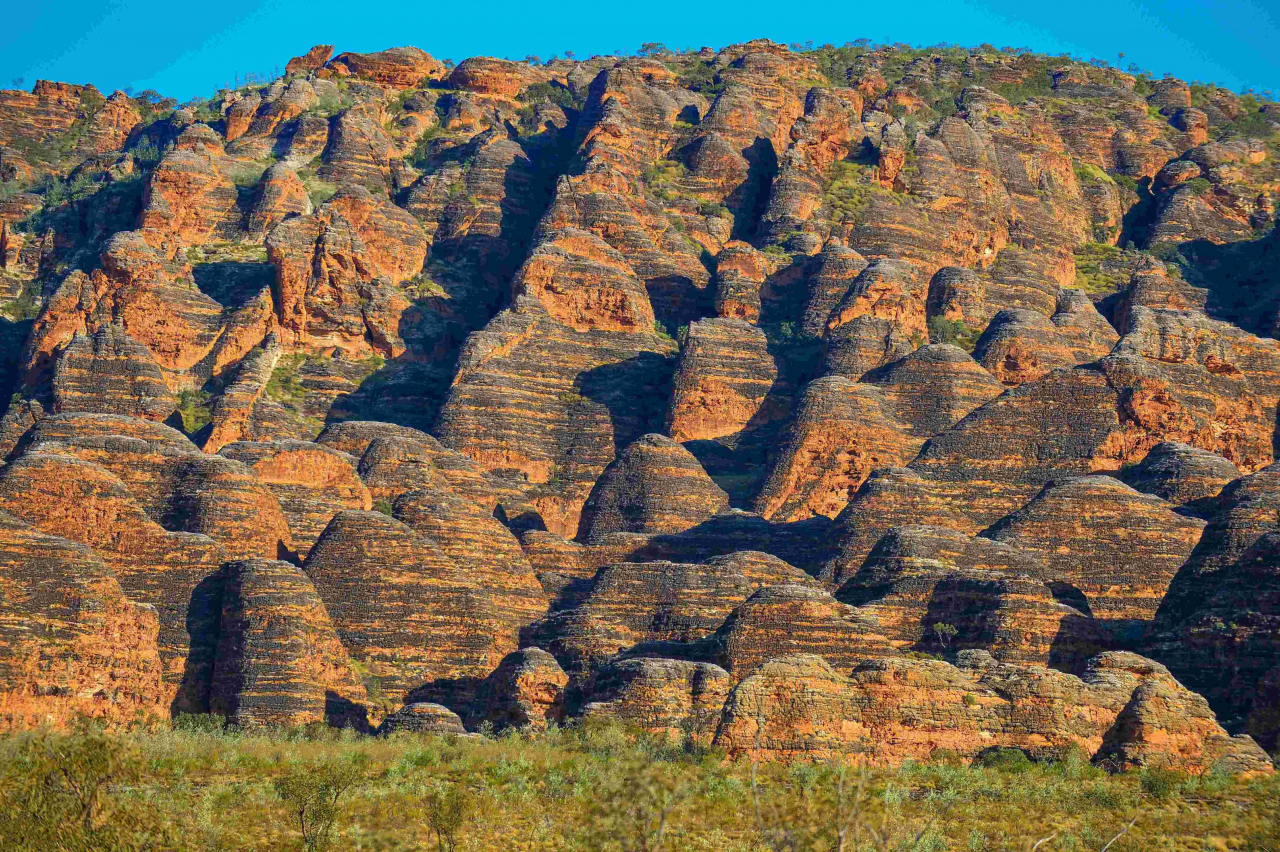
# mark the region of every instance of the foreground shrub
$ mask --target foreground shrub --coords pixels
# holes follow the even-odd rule
[[[106,852],[172,848],[167,829],[153,811],[129,799],[109,794],[112,787],[136,782],[142,776],[143,764],[135,750],[86,723],[69,735],[56,735],[46,732],[21,735],[8,742],[0,759],[0,849],[22,852],[26,850],[92,850]]]
[[[308,852],[319,852],[330,848],[334,827],[337,820],[339,799],[362,778],[362,762],[358,760],[336,760],[330,759],[316,763],[300,764],[274,782],[275,791],[286,807],[302,836],[303,846]]]

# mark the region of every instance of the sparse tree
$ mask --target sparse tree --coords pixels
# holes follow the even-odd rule
[[[296,765],[285,775],[275,780],[275,791],[285,805],[301,835],[305,852],[321,852],[331,847],[334,827],[339,814],[338,803],[342,796],[361,779],[363,772],[360,760],[343,761],[330,760],[319,763]]]
[[[953,639],[958,633],[957,628],[952,624],[938,622],[933,625],[933,629],[944,649],[948,647],[949,640]]]
[[[463,827],[470,810],[470,802],[467,791],[461,784],[451,783],[428,794],[425,803],[425,819],[429,830],[434,836],[438,852],[456,852],[458,831]]]

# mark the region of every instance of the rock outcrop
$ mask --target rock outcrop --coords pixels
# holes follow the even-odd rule
[[[581,536],[588,541],[598,541],[616,531],[648,534],[679,533],[729,508],[729,496],[716,485],[691,453],[668,437],[649,433],[631,444],[602,473],[584,507],[581,522]]]
[[[64,728],[81,716],[96,717],[112,725],[168,714],[157,642],[159,626],[155,610],[127,598],[114,573],[89,547],[41,532],[0,511],[0,700],[0,727],[9,731],[49,725]]]
[[[731,754],[757,753],[763,757],[856,755],[874,764],[896,764],[907,759],[924,760],[941,748],[970,758],[991,747],[1008,747],[1046,756],[1077,746],[1109,766],[1163,765],[1200,775],[1219,765],[1237,771],[1272,772],[1267,756],[1248,738],[1231,738],[1216,722],[1203,699],[1178,684],[1161,665],[1135,655],[1112,652],[1093,658],[1082,678],[1050,670],[995,663],[985,652],[962,653],[959,666],[929,660],[871,660],[844,676],[820,658],[803,654],[767,662],[729,693],[714,741]]]
[[[335,516],[313,547],[302,567],[328,610],[337,634],[354,661],[372,675],[382,696],[393,702],[416,690],[437,697],[437,703],[465,707],[479,681],[516,647],[514,637],[507,638],[485,590],[467,577],[433,543],[404,524],[379,512],[346,511]],[[370,694],[371,704],[379,698]]]
[[[1085,595],[1091,614],[1100,619],[1142,622],[1152,620],[1174,576],[1199,542],[1204,526],[1200,520],[1179,515],[1164,501],[1138,492],[1111,477],[1091,476],[1050,484],[1021,509],[993,525],[983,534],[1029,553],[1037,554],[1044,562],[1053,578],[1069,583]]]
[[[365,688],[353,671],[348,656],[310,579],[298,567],[290,563],[260,559],[227,563],[225,567],[219,639],[210,695],[210,711],[242,727],[297,726],[322,721],[336,727],[366,727]]]

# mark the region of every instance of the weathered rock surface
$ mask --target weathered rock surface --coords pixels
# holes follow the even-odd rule
[[[586,541],[598,541],[610,533],[629,532],[650,534],[679,533],[729,508],[729,496],[716,485],[691,453],[669,438],[656,434],[648,434],[629,444],[601,475],[583,509],[580,533]]]
[[[701,320],[690,325],[680,353],[672,383],[672,396],[666,424],[667,432],[678,442],[729,436],[762,421],[777,419],[780,414],[765,407],[777,377],[777,366],[768,351],[766,335],[744,320],[727,318]]]
[[[376,512],[346,511],[335,516],[312,549],[303,567],[329,612],[336,631],[354,661],[376,678],[380,692],[393,702],[415,689],[451,704],[467,700],[477,682],[495,668],[506,653],[515,649],[515,640],[504,633],[486,591],[468,577],[430,541],[397,520]]]
[[[552,653],[570,675],[585,672],[613,654],[647,642],[694,642],[716,631],[733,610],[757,590],[783,582],[813,588],[815,583],[799,569],[767,554],[746,551],[713,558],[700,565],[660,561],[615,563],[597,571],[589,591],[575,607],[552,613],[527,631],[527,638]]]
[[[87,546],[43,533],[7,514],[0,513],[0,714],[0,726],[7,730],[70,725],[82,714],[116,724],[168,714],[157,639],[159,626],[154,609],[127,599],[113,571]]]
[[[815,654],[836,668],[848,669],[869,658],[895,653],[878,621],[833,598],[827,593],[810,585],[779,584],[763,587],[736,609],[717,632],[718,662],[738,680],[767,660],[791,654]]]
[[[1200,520],[1176,514],[1170,505],[1150,495],[1144,495],[1111,477],[1089,476],[1049,485],[1025,506],[992,526],[983,534],[1029,553],[1038,554],[1054,577],[1069,583],[1085,595],[1090,612],[1099,619],[1151,621],[1177,571],[1197,545],[1204,527]]]
[[[432,542],[455,563],[467,579],[486,594],[495,617],[502,622],[505,632],[513,637],[518,635],[519,628],[543,615],[548,607],[545,595],[517,539],[507,528],[480,505],[449,490],[438,488],[423,488],[406,493],[395,501],[393,509],[395,517]]]
[[[365,727],[365,687],[351,669],[350,660],[310,579],[295,564],[258,559],[227,563],[224,572],[219,638],[210,697],[210,711],[242,727],[296,726],[322,721],[336,727]]]
[[[305,558],[311,547],[335,514],[346,509],[368,510],[372,505],[372,497],[356,472],[356,459],[321,445],[297,441],[237,442],[222,447],[218,454],[245,463],[277,499],[288,522],[294,546],[300,558]]]
[[[539,648],[529,647],[508,654],[494,671],[487,676],[478,688],[475,706],[469,721],[473,728],[487,721],[497,731],[513,728],[542,730],[549,724],[559,724],[565,716],[565,692],[569,679],[553,656]]]
[[[656,658],[634,658],[612,663],[594,676],[589,691],[589,699],[582,709],[583,716],[613,718],[632,724],[652,734],[708,746],[714,732],[714,724],[730,688],[730,679],[724,670],[713,664]]]
[[[1120,478],[1135,489],[1152,494],[1176,505],[1203,504],[1220,493],[1224,486],[1239,477],[1239,471],[1232,463],[1218,455],[1177,442],[1171,441],[1155,445],[1140,462],[1120,472]]]
[[[837,516],[873,469],[906,464],[917,451],[922,441],[911,436],[911,428],[897,419],[895,408],[880,388],[870,384],[856,383],[840,376],[825,376],[807,384],[774,464],[755,504],[764,517],[779,520],[800,520],[814,515]]]
[[[1271,772],[1272,766],[1251,739],[1229,737],[1214,719],[1203,699],[1179,685],[1163,666],[1135,655],[1112,652],[1093,658],[1082,678],[1046,669],[997,663],[981,651],[961,653],[959,667],[936,661],[883,659],[865,662],[846,677],[817,656],[801,655],[771,660],[736,686],[727,698],[714,741],[731,754],[758,753],[763,757],[857,755],[873,763],[893,765],[907,759],[925,759],[937,749],[949,749],[969,758],[990,747],[1010,747],[1049,755],[1072,745],[1117,768],[1157,764],[1195,773],[1208,772],[1222,761],[1226,768]]]
[[[396,733],[438,735],[465,735],[466,731],[460,718],[457,713],[439,704],[428,702],[412,702],[384,718],[376,732],[383,736]]]

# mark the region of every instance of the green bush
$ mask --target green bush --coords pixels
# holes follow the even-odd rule
[[[1186,778],[1183,773],[1160,766],[1151,766],[1143,769],[1140,776],[1140,785],[1143,792],[1150,797],[1162,802],[1171,798],[1181,787]]]
[[[470,794],[462,785],[455,783],[448,783],[432,791],[427,796],[425,802],[425,821],[429,830],[435,839],[437,849],[443,852],[457,852],[457,835],[466,822],[471,808]]]
[[[202,713],[180,713],[171,720],[172,730],[187,733],[204,734],[219,733],[225,729],[225,719],[218,715]]]
[[[1034,765],[1022,750],[1014,748],[992,748],[981,755],[977,762],[980,766],[1009,774],[1021,775],[1030,771]]]
[[[971,353],[974,349],[982,330],[970,328],[963,320],[957,319],[953,320],[942,316],[935,316],[928,321],[929,343],[955,345]]]
[[[22,852],[61,850],[114,852],[173,848],[173,841],[158,814],[132,799],[113,794],[112,790],[135,783],[143,774],[144,765],[135,749],[85,723],[68,736],[58,736],[45,732],[23,735],[7,744],[6,754],[0,755],[0,849]]]

